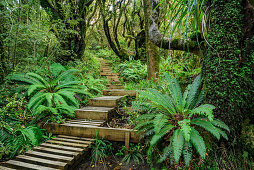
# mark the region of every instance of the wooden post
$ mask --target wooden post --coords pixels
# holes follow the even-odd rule
[[[128,150],[129,150],[130,140],[130,132],[125,132],[125,146],[127,150],[125,151],[125,155],[129,154],[128,153],[127,149]]]

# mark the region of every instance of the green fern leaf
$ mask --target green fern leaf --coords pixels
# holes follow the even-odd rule
[[[174,158],[176,163],[178,164],[179,163],[180,155],[181,157],[184,141],[184,139],[182,131],[180,129],[176,129],[178,130],[175,130],[173,134],[172,145]]]
[[[176,104],[177,111],[181,112],[183,109],[183,104],[181,88],[178,81],[174,78],[167,74],[165,74],[165,78],[167,82],[168,87],[170,91],[170,93],[173,99]]]
[[[199,154],[203,160],[204,159],[205,159],[206,148],[205,145],[203,138],[200,136],[199,132],[195,130],[195,129],[191,127],[192,131],[191,129],[191,142],[196,149]]]
[[[192,146],[190,142],[187,142],[185,141],[183,149],[183,155],[185,163],[185,164],[188,168],[192,157]]]
[[[212,123],[205,118],[197,118],[192,120],[191,119],[191,123],[201,127],[208,131],[213,135],[219,140],[220,138],[220,133],[219,133],[217,128],[216,127],[212,125]]]
[[[46,86],[47,88],[49,85],[49,83],[45,80],[44,79],[43,77],[42,77],[38,74],[30,72],[30,73],[25,74],[30,77],[34,78],[40,81],[42,85]]]
[[[219,127],[228,131],[229,133],[230,131],[230,130],[228,126],[222,121],[218,119],[214,120],[210,122],[215,126]]]
[[[195,79],[191,85],[187,90],[188,90],[188,94],[186,100],[186,108],[189,109],[193,109],[197,105],[201,90],[201,75],[198,75]]]
[[[171,144],[170,144],[164,148],[162,152],[162,156],[161,154],[159,161],[158,159],[158,162],[161,163],[166,160],[169,156],[169,155],[173,155],[173,152]]]
[[[191,129],[190,126],[190,120],[186,119],[185,119],[181,121],[178,121],[179,126],[180,124],[181,130],[183,133],[183,135],[186,141],[189,142],[190,138]]]
[[[68,91],[62,90],[60,90],[56,93],[62,96],[64,98],[68,100],[70,101],[68,102],[70,102],[76,107],[80,106],[79,105],[79,104],[74,96],[75,93]]]
[[[47,88],[43,85],[39,84],[33,84],[35,85],[30,85],[28,89],[28,96],[29,96],[36,90],[44,89]]]
[[[188,116],[190,117],[194,115],[207,116],[210,121],[213,121],[214,116],[213,113],[213,109],[215,109],[215,106],[208,104],[203,104],[205,105],[200,105],[200,106],[192,110],[190,115]]]

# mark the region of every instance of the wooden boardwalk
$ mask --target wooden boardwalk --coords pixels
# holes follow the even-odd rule
[[[27,152],[23,155],[20,155],[0,165],[0,170],[17,169],[40,169],[44,170],[63,169],[72,169],[79,163],[91,144],[93,143],[96,134],[106,139],[114,141],[124,141],[127,148],[129,147],[129,142],[138,142],[139,138],[135,135],[133,131],[128,129],[123,129],[103,127],[114,115],[115,109],[118,105],[121,99],[125,96],[136,96],[136,91],[124,90],[122,85],[120,83],[119,77],[117,73],[112,73],[108,63],[104,60],[100,59],[101,64],[100,73],[101,76],[106,76],[108,80],[108,89],[103,91],[104,96],[95,98],[89,100],[89,106],[75,110],[76,119],[68,121],[62,124],[57,124],[53,123],[45,125],[40,125],[48,131],[58,136],[55,138],[51,139]]]

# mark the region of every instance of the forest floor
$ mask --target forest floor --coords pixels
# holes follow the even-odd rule
[[[144,164],[140,159],[140,163],[136,164],[135,163],[132,159],[127,166],[122,160],[124,156],[116,156],[117,152],[121,149],[124,144],[125,143],[117,142],[112,142],[112,146],[114,149],[110,155],[105,159],[100,161],[96,164],[92,163],[91,160],[91,154],[86,154],[86,155],[81,163],[77,166],[75,170],[109,170],[107,169],[114,170],[144,170],[149,169],[149,167],[146,163],[146,160],[144,160]]]

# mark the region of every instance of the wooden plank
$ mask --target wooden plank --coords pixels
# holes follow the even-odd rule
[[[131,90],[117,89],[107,89],[109,90],[105,90],[101,91],[103,92],[103,95],[111,96],[109,95],[116,96],[136,96],[137,92],[135,90]]]
[[[29,156],[25,155],[20,155],[15,158],[15,159],[19,161],[33,164],[52,168],[63,169],[61,170],[67,169],[68,164],[63,162],[48,160],[50,159],[45,159],[34,157]]]
[[[77,109],[76,108],[75,113],[76,118],[81,119],[88,119],[103,120],[108,120],[109,116],[108,117],[109,111],[93,110],[87,110]]]
[[[63,145],[68,146],[71,146],[81,148],[85,148],[89,145],[87,144],[81,144],[66,142],[53,140],[49,140],[45,142],[50,143],[59,144]]]
[[[84,149],[75,147],[67,146],[65,146],[57,144],[44,143],[39,146],[41,146],[51,148],[65,150],[66,151],[77,152],[81,153]]]
[[[66,138],[73,139],[77,139],[84,140],[93,141],[96,139],[90,138],[84,138],[80,137],[68,136],[62,135],[58,135],[58,137]]]
[[[37,146],[39,147],[34,147],[33,150],[43,152],[56,154],[64,156],[75,156],[75,157],[80,155],[81,152],[66,151],[61,149],[56,149],[44,147],[42,146]]]
[[[103,96],[101,97],[93,98],[89,100],[89,105],[92,106],[96,106],[111,107],[117,107],[117,105],[119,101],[122,97],[123,96]]]
[[[37,165],[32,164],[19,161],[14,160],[10,160],[6,162],[6,165],[9,167],[14,168],[18,168],[19,170],[24,169],[29,169],[27,168],[31,169],[44,170],[56,170],[56,168],[52,168],[43,166]]]
[[[130,132],[125,132],[125,148],[128,150],[129,150],[130,142]],[[128,151],[126,151],[125,150],[125,155],[129,154],[128,153]]]
[[[70,125],[62,124],[55,124],[51,123],[40,127],[47,129],[46,130],[49,132],[60,135],[67,135],[81,137],[86,137],[90,138],[92,137],[96,137],[97,132],[99,136],[105,139],[115,141],[120,141],[124,142],[125,140],[125,132],[130,132],[130,142],[139,142],[139,136],[137,136],[135,135],[135,131],[128,129],[112,128],[102,127],[88,126],[69,124]]]
[[[88,123],[84,122],[65,122],[68,124],[75,124],[86,125],[97,126],[101,126],[104,124],[100,123],[95,123],[89,122],[91,123],[86,122]]]
[[[27,155],[34,156],[41,158],[49,159],[63,162],[68,162],[66,163],[71,164],[73,162],[74,158],[74,156],[63,156],[55,154],[51,154],[42,152],[39,152],[31,150],[29,152],[28,150],[25,154]]]
[[[54,138],[52,138],[52,140],[63,141],[71,142],[75,143],[84,144],[88,144],[88,145],[92,143],[91,141],[87,141],[83,140],[85,141],[79,140],[69,139],[58,137]]]
[[[15,170],[15,169],[2,166],[0,166],[0,170]]]

